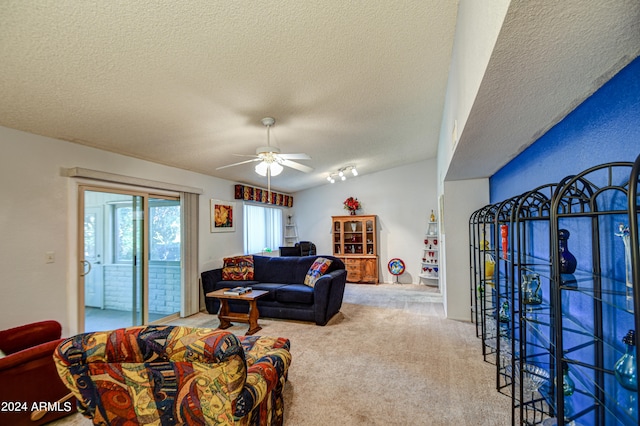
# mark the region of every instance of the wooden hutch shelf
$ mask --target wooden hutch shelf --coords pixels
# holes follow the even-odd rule
[[[347,281],[354,283],[378,283],[377,229],[375,215],[351,215],[347,216],[332,216],[333,255],[343,260],[347,270]]]

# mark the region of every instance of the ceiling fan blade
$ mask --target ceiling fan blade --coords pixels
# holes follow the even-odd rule
[[[261,161],[261,159],[259,158],[255,158],[253,159],[244,161],[236,163],[223,166],[215,168],[217,169],[215,170],[219,170],[243,164],[259,161]]]
[[[254,154],[232,154],[233,156],[244,157],[250,157],[257,158],[258,156]]]
[[[312,158],[308,155],[303,153],[298,153],[296,154],[278,154],[280,158],[284,159],[295,160],[309,160]]]
[[[314,169],[308,166],[295,162],[288,160],[284,159],[281,164],[288,167],[292,168],[305,173],[309,173],[313,171]]]

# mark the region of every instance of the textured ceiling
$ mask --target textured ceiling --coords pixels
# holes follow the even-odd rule
[[[266,130],[259,121],[266,116],[276,117],[271,142],[285,153],[308,153],[313,159],[301,162],[316,169],[310,175],[289,169],[271,180],[273,188],[290,192],[326,183],[327,173],[352,163],[364,174],[435,157],[455,28],[457,1],[447,0],[356,1],[328,0],[313,1],[281,0],[267,2],[197,1],[90,1],[54,0],[34,2],[3,0],[0,4],[0,125],[233,180],[265,186],[267,180],[254,173],[252,163],[217,171],[217,167],[243,160],[232,154],[254,154],[256,147],[266,144]]]
[[[571,0],[536,2],[524,0],[512,0],[482,82],[447,172],[446,180],[458,180],[491,176],[556,124],[632,60],[640,54],[640,0],[601,0],[597,1]]]
[[[266,186],[266,179],[254,173],[252,163],[216,171],[217,167],[243,160],[233,154],[254,154],[256,147],[266,144],[266,131],[259,120],[268,115],[276,118],[271,142],[285,153],[308,153],[313,159],[301,162],[316,169],[310,175],[288,169],[272,180],[272,188],[288,193],[326,183],[327,173],[353,163],[363,175],[436,156],[458,7],[456,0],[400,0],[348,1],[339,0],[246,2],[195,0],[187,2],[142,0],[138,1],[4,0],[0,2],[0,125],[95,147],[240,182]],[[640,3],[636,0],[571,0],[538,2],[512,0],[469,116],[456,118],[464,124],[446,176],[446,180],[489,177],[574,108],[640,52]]]

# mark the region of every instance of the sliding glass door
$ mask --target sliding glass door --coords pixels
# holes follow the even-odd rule
[[[85,331],[94,331],[146,324],[180,311],[181,279],[180,250],[180,200],[174,197],[160,197],[147,194],[87,187],[81,187],[80,203],[84,219],[81,229],[80,246],[82,315],[83,323],[79,327]]]
[[[148,302],[149,322],[180,312],[181,306],[181,214],[180,199],[160,198],[149,198],[148,216],[149,220],[149,252],[147,257],[149,274],[148,285]]]

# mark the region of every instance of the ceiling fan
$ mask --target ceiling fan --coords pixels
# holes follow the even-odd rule
[[[249,160],[222,166],[215,169],[218,170],[243,164],[255,162],[261,162],[255,166],[255,172],[262,176],[277,176],[282,172],[283,166],[292,168],[305,173],[310,173],[314,169],[310,167],[290,160],[309,160],[312,158],[305,154],[300,153],[296,154],[282,154],[279,149],[270,145],[270,128],[275,124],[275,119],[271,117],[266,117],[261,120],[263,125],[267,127],[267,146],[261,146],[256,149],[256,155],[251,155],[233,154],[239,156],[245,156],[256,157]]]

